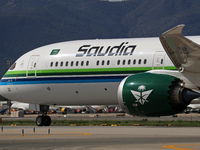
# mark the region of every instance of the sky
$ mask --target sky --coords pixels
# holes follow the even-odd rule
[[[101,0],[103,1],[116,2],[126,1],[128,0]]]

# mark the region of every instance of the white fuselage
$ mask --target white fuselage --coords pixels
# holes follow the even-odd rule
[[[49,45],[35,49],[21,56],[4,76],[1,81],[0,86],[0,92],[2,96],[8,99],[16,101],[49,105],[108,105],[106,104],[113,105],[118,104],[117,95],[117,91],[119,84],[126,76],[151,70],[175,70],[175,68],[165,52],[158,38],[139,38],[135,39],[121,39],[99,40],[92,40],[74,41],[58,43]],[[191,37],[192,41],[197,41],[200,37]]]

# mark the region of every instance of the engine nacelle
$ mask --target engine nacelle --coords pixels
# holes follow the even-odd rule
[[[193,99],[200,96],[200,94],[193,91],[184,87],[183,81],[175,77],[168,75],[159,74],[145,73],[138,74],[129,76],[123,80],[121,82],[118,89],[118,100],[121,107],[125,112],[132,115],[143,116],[162,116],[171,115],[182,112],[187,106],[191,101]]]

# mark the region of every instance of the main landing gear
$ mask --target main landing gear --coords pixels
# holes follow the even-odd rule
[[[39,126],[50,126],[51,122],[51,118],[48,116],[47,115],[48,109],[49,111],[49,106],[47,105],[40,105],[40,110],[42,113],[42,115],[38,116],[37,115],[36,121],[36,125]]]

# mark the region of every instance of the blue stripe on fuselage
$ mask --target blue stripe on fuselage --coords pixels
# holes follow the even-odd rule
[[[119,82],[125,78],[127,76],[125,75],[121,76],[96,76],[72,77],[58,77],[34,78],[18,78],[2,79],[0,83],[0,85],[16,85],[33,84],[54,84],[59,83],[57,84],[68,83],[92,83],[115,82]]]

